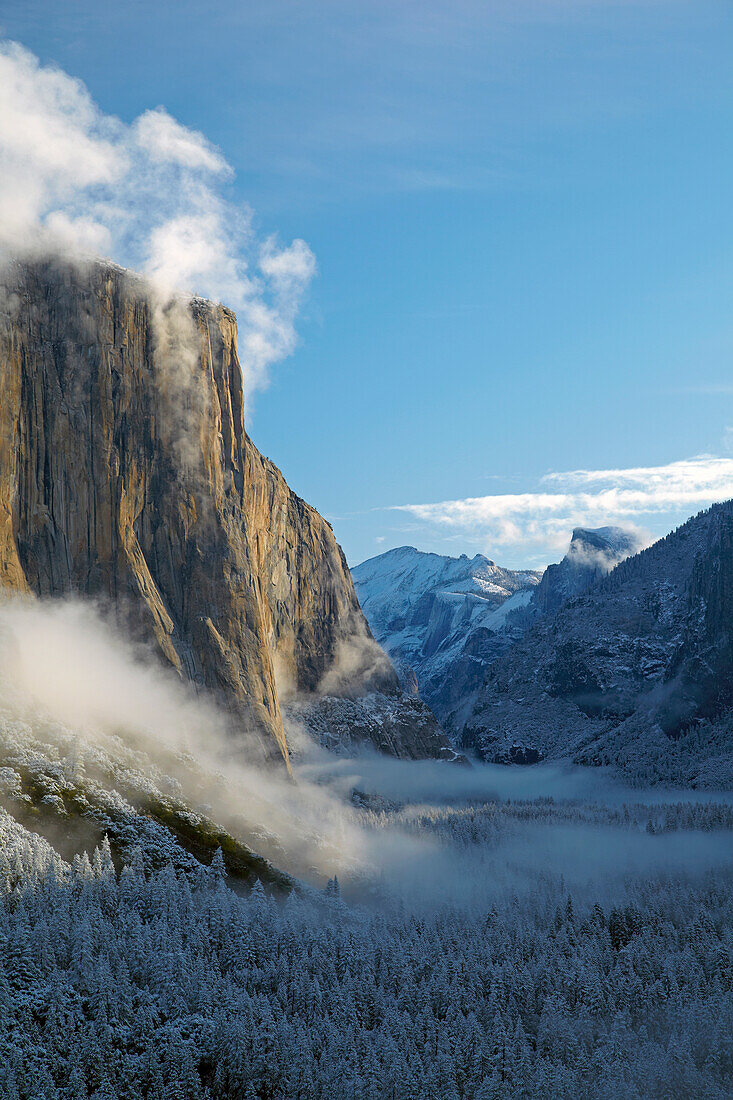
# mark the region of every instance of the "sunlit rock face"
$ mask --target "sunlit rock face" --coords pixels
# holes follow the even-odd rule
[[[289,759],[279,699],[320,692],[353,696],[370,691],[398,693],[392,666],[372,638],[357,601],[348,568],[328,522],[289,489],[279,470],[258,452],[244,430],[244,396],[236,343],[236,318],[227,308],[198,299],[162,304],[143,280],[108,263],[80,266],[44,260],[6,269],[0,308],[0,586],[45,597],[76,593],[103,601],[185,679],[212,691],[228,706],[239,729],[253,730],[266,755]]]

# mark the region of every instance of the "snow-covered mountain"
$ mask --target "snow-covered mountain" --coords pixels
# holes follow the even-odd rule
[[[733,774],[733,501],[703,511],[653,546],[627,559],[580,595],[567,599],[555,612],[538,619],[512,650],[492,663],[463,738],[486,759],[505,760],[516,745],[531,746],[550,756],[572,756],[580,763],[610,763],[620,767],[641,783],[658,780],[704,786],[731,785]]]
[[[450,735],[459,742],[465,725],[473,710],[488,667],[516,643],[537,618],[553,612],[567,599],[578,595],[608,573],[616,564],[640,548],[637,535],[617,527],[575,528],[566,557],[545,571],[513,571],[499,567],[484,555],[452,557],[423,552],[408,546],[389,551],[357,566],[352,572],[360,602],[374,635],[391,656],[406,690],[416,691],[429,703]]]
[[[456,736],[471,709],[488,660],[511,643],[515,631],[512,613],[526,608],[542,574],[536,571],[514,571],[502,568],[483,555],[455,558],[421,551],[406,545],[365,561],[352,570],[358,597],[375,637],[389,653],[406,689],[416,690],[429,703],[446,728]],[[523,630],[523,619],[516,629]]]

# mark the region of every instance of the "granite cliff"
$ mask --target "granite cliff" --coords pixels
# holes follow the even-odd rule
[[[581,594],[605,576],[620,562],[641,549],[640,539],[635,532],[612,526],[597,529],[575,528],[566,554],[560,562],[548,566],[532,598],[533,609],[536,614],[547,615],[557,610],[563,602]]]
[[[328,523],[289,488],[279,470],[259,453],[244,430],[244,399],[233,312],[204,300],[160,302],[142,279],[110,264],[79,266],[48,260],[14,265],[5,272],[0,309],[0,587],[46,598],[74,593],[99,600],[189,682],[214,692],[229,709],[238,728],[251,730],[267,756],[289,757],[280,701],[286,697],[359,696],[373,691],[397,697],[397,677],[362,616],[345,560]],[[445,742],[434,720],[426,752],[437,752]]]

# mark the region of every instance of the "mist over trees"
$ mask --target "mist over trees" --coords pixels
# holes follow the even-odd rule
[[[730,73],[712,21],[664,23],[663,5],[616,4],[610,49],[607,4],[442,4],[339,4],[97,5],[79,2],[42,20],[49,3],[6,4],[1,19],[32,38],[34,50],[0,39],[0,1100],[733,1100],[733,499],[733,458],[719,455],[698,398],[716,398],[721,449],[731,449],[723,396],[731,388],[715,352],[729,309],[710,244],[722,144],[712,140]],[[287,206],[318,235],[321,278],[302,333],[330,326],[275,390],[265,432],[302,486],[296,491],[252,439],[252,397],[299,344],[301,306],[318,271],[308,243],[258,221],[230,165],[243,164],[267,218]],[[547,571],[503,569],[482,554],[454,558],[400,546],[353,569],[337,540],[351,532],[380,547],[408,529],[452,549],[460,541],[543,559],[574,526],[568,553]],[[707,508],[651,546],[642,531],[574,524],[652,521],[701,505]],[[644,460],[676,438],[706,453]],[[90,89],[60,65],[82,55]],[[329,520],[298,494],[312,491],[329,505]],[[167,88],[180,114],[225,145],[167,113]]]
[[[594,885],[575,892],[552,866],[478,903],[449,889],[442,898],[411,904],[398,879],[363,885],[361,897],[343,898],[335,877],[324,892],[304,890],[283,901],[256,887],[245,897],[227,887],[222,859],[191,873],[165,866],[146,873],[142,854],[116,870],[108,844],[69,863],[3,812],[0,822],[0,1092],[10,1100],[259,1098],[441,1100],[502,1098],[728,1098],[733,1086],[733,900],[730,865],[623,877],[613,899]],[[634,837],[732,837],[732,807],[718,804],[592,808],[540,800],[499,806],[363,811],[367,829],[410,828],[456,857],[499,845],[528,822],[551,831],[575,821]],[[434,870],[428,862],[420,871],[428,879]]]

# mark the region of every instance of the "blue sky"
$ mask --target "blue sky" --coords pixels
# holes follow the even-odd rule
[[[733,65],[733,10],[728,3],[674,0],[556,0],[264,3],[41,3],[0,0],[3,35],[83,81],[101,111],[129,122],[158,105],[216,145],[234,172],[220,184],[230,204],[250,204],[258,235],[306,241],[318,264],[296,321],[298,347],[266,371],[270,384],[251,396],[248,424],[256,444],[280,465],[292,486],[330,519],[351,563],[405,542],[444,553],[485,552],[507,566],[537,566],[557,559],[574,523],[632,522],[656,536],[710,501],[733,493],[733,372]]]

